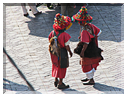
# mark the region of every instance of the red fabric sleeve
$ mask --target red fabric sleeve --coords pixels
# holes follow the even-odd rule
[[[48,37],[49,41],[53,36],[53,31],[51,31]]]
[[[84,30],[83,30],[81,34],[81,42],[84,42],[89,43],[91,39],[88,31]]]
[[[100,29],[94,25],[93,24],[95,35],[97,36],[100,31]]]

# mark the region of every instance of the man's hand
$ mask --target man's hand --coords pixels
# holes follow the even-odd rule
[[[81,56],[83,59],[84,55],[84,51],[82,50],[80,54],[80,58]]]
[[[84,53],[88,45],[89,44],[84,43],[82,50],[80,54],[80,57],[84,58],[82,57],[84,57]]]
[[[70,56],[71,58],[73,54],[72,51],[71,53],[70,47],[68,44],[66,47],[65,45],[66,50],[69,52]]]
[[[73,54],[70,50],[69,55],[70,53],[70,58],[71,58]]]
[[[81,36],[79,36],[78,39],[81,39]]]

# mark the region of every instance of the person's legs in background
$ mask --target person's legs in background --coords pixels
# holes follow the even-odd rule
[[[32,12],[35,16],[41,14],[43,12],[39,12],[36,7],[36,4],[34,3],[28,3],[29,7],[30,7]]]
[[[67,4],[65,3],[61,3],[61,14],[66,16],[67,14],[66,15]]]
[[[26,4],[25,3],[21,3],[22,8],[24,16],[28,16],[28,13],[26,8]]]
[[[68,16],[71,17],[72,17],[74,9],[75,4],[74,3],[69,3],[71,4],[68,4],[67,8],[68,6],[67,10],[68,8]]]

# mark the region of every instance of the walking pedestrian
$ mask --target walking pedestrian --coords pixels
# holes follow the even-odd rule
[[[69,41],[71,37],[68,33],[65,32],[66,30],[70,28],[72,24],[71,22],[71,18],[67,16],[64,16],[59,13],[58,12],[55,16],[55,20],[53,26],[53,28],[54,30],[50,32],[49,37],[49,41],[50,41],[54,38],[55,35],[58,36],[57,39],[60,46],[60,57],[57,56],[50,52],[51,59],[52,63],[52,77],[55,77],[55,81],[54,83],[55,87],[57,87],[59,89],[64,89],[69,88],[69,85],[65,85],[63,82],[63,78],[65,78],[67,67],[69,67],[69,62],[67,50],[69,53],[71,58],[72,56],[72,51],[70,49],[69,42],[71,41]],[[65,55],[64,59],[62,54],[66,54],[66,57]]]
[[[75,5],[74,3],[61,3],[61,14],[64,15],[69,15],[67,16],[72,17]]]
[[[97,51],[98,49],[98,39],[97,39],[100,34],[101,34],[101,30],[93,24],[91,23],[93,19],[88,13],[86,7],[85,6],[81,7],[81,8],[77,14],[73,15],[72,20],[73,21],[78,22],[80,26],[81,27],[83,28],[80,34],[79,40],[80,38],[80,43],[83,43],[83,47],[80,54],[80,63],[82,66],[82,70],[85,74],[86,73],[87,78],[80,80],[83,82],[85,82],[90,81],[87,83],[82,83],[85,85],[91,85],[95,84],[95,82],[93,78],[94,74],[94,73],[97,69],[97,65],[98,66],[100,61],[103,60],[103,57],[101,55],[101,49],[99,49],[100,50],[99,52]],[[98,60],[97,61],[96,63],[91,63],[95,61]],[[88,56],[89,56],[89,58],[88,57],[86,61],[86,57]],[[93,57],[93,56],[96,57],[96,60]],[[90,58],[90,62],[88,59]],[[102,57],[99,57],[97,56],[101,56]],[[92,46],[92,48],[89,47]],[[89,53],[86,52],[89,51]],[[83,54],[85,53],[86,55]],[[94,45],[95,43],[95,47]],[[86,63],[87,61],[88,63]],[[87,64],[89,63],[89,65]]]
[[[34,16],[36,16],[42,13],[43,12],[39,12],[36,7],[36,4],[34,3],[28,3],[29,6]],[[21,3],[21,4],[23,11],[23,15],[27,17],[28,15],[27,9],[26,8],[26,4],[25,3]]]

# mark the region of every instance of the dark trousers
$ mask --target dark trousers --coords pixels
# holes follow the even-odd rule
[[[61,14],[66,16],[67,15],[70,17],[72,17],[74,8],[74,3],[61,3]]]

